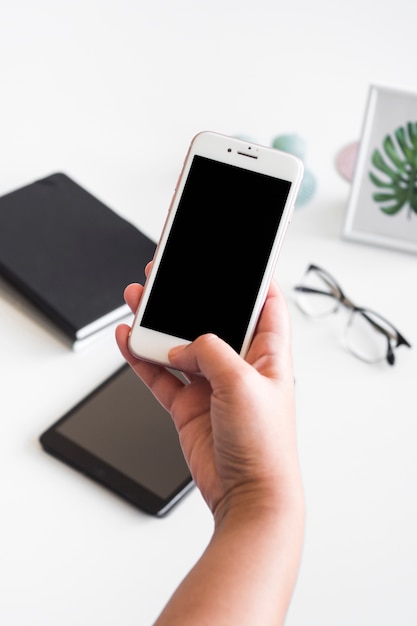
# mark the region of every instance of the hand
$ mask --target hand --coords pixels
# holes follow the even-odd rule
[[[187,625],[209,623],[219,625],[283,624],[297,576],[301,556],[304,522],[304,499],[296,445],[293,375],[289,316],[284,298],[276,284],[272,282],[250,348],[245,361],[228,345],[214,335],[203,335],[190,344],[172,349],[168,355],[173,367],[187,372],[189,383],[183,383],[167,369],[135,358],[128,350],[129,327],[121,324],[116,331],[118,345],[128,362],[170,413],[178,431],[182,448],[195,482],[214,514],[214,532],[207,548],[176,590],[156,622],[160,626]],[[137,308],[142,292],[141,285],[130,285],[124,293],[133,312]]]
[[[187,373],[189,384],[184,384],[166,368],[137,359],[129,352],[127,343],[130,327],[121,324],[116,331],[117,342],[124,357],[171,415],[179,434],[180,442],[194,480],[218,522],[234,505],[242,503],[246,508],[252,504],[256,507],[269,503],[273,506],[300,494],[300,484],[295,431],[294,382],[291,353],[290,322],[284,297],[276,284],[272,282],[250,348],[245,361],[227,344],[214,335],[203,335],[187,346],[175,348],[168,354],[172,366]],[[125,297],[132,311],[136,311],[142,292],[141,285],[133,284],[126,288]]]

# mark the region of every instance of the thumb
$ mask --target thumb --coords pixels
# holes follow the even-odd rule
[[[190,344],[183,346],[178,346],[171,349],[168,355],[171,363],[174,367],[189,373],[197,374],[201,374],[210,382],[212,387],[220,377],[223,381],[231,376],[236,377],[240,369],[249,367],[247,363],[238,355],[234,349],[215,334],[208,333],[200,336]]]

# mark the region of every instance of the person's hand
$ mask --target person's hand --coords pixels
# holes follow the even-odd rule
[[[185,384],[166,368],[137,359],[128,350],[129,325],[120,325],[116,332],[117,343],[126,360],[171,415],[179,434],[180,442],[193,478],[218,521],[237,504],[260,506],[282,506],[283,502],[300,496],[301,486],[296,445],[294,395],[294,379],[292,366],[290,321],[284,297],[274,281],[270,287],[247,358],[243,360],[232,348],[215,335],[203,335],[189,345],[172,349],[168,356],[173,367],[188,373],[189,384]],[[137,309],[143,287],[133,284],[126,288],[125,298],[133,312]]]
[[[214,532],[207,548],[176,590],[156,622],[160,626],[203,624],[230,625],[283,624],[296,579],[302,550],[304,519],[304,499],[296,445],[293,373],[289,316],[284,298],[276,284],[272,283],[258,322],[256,332],[245,360],[217,336],[210,334],[200,336],[189,345],[173,348],[168,355],[172,366],[187,373],[188,383],[184,383],[168,369],[135,358],[128,350],[129,325],[120,325],[116,332],[117,342],[125,358],[171,415],[179,434],[180,442],[194,480],[215,516]],[[136,310],[142,294],[142,286],[134,284],[126,288],[125,297],[132,310]]]

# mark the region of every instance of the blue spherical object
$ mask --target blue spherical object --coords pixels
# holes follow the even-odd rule
[[[274,138],[272,142],[272,147],[279,150],[292,154],[303,160],[305,156],[306,152],[306,142],[303,138],[296,134],[283,134],[285,135],[280,135]]]
[[[298,207],[302,206],[312,198],[316,190],[317,184],[316,178],[310,170],[305,169],[303,178],[297,198],[295,206]]]

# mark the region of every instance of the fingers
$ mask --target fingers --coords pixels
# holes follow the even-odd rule
[[[143,286],[136,283],[134,283],[127,286],[124,292],[124,298],[129,307],[134,314],[138,307],[140,299],[142,295],[143,291]]]
[[[143,286],[136,283],[132,283],[127,286],[124,292],[124,298],[126,302],[134,314],[136,311],[141,297],[143,292]],[[146,265],[145,269],[145,273],[146,277],[148,276],[152,266],[152,261]]]
[[[151,261],[146,265],[145,270],[145,274],[147,278],[149,274],[152,266],[153,265],[153,261]]]
[[[163,406],[170,412],[172,403],[178,390],[184,385],[181,381],[164,367],[138,359],[130,352],[128,345],[129,335],[131,328],[125,324],[120,324],[116,329],[115,335],[117,344],[122,355],[135,372],[149,388]],[[125,300],[134,314],[137,310],[143,291],[143,286],[136,283],[132,283],[125,288],[124,295]],[[146,267],[145,271],[146,275],[149,273],[152,263],[150,262]]]
[[[133,356],[128,347],[128,343],[129,335],[131,328],[126,324],[121,324],[116,327],[115,335],[117,344],[122,355],[133,368],[138,360]]]
[[[286,300],[281,290],[275,281],[271,281],[269,289],[257,326],[257,333],[270,332],[279,335],[280,341],[285,340],[289,337],[290,332],[290,320]]]
[[[293,375],[288,366],[292,364],[291,353],[291,323],[288,308],[284,295],[276,283],[272,281],[261,313],[253,340],[247,355],[247,361],[264,374],[273,377],[284,377],[288,375],[292,379]]]
[[[127,362],[165,408],[169,413],[171,410],[172,403],[178,390],[183,387],[183,383],[175,376],[164,367],[135,358],[131,353],[128,347],[128,340],[130,329],[129,325],[121,324],[116,329],[116,341],[123,356]]]

